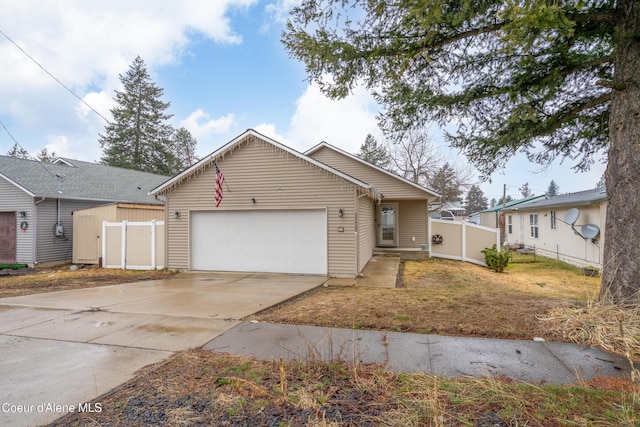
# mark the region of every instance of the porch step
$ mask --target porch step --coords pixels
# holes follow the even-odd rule
[[[412,260],[424,260],[430,258],[430,250],[423,250],[419,248],[390,248],[376,247],[373,252],[373,256],[400,256],[401,261]]]

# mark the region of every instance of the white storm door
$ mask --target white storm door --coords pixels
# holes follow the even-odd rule
[[[398,208],[397,204],[380,204],[379,215],[378,225],[379,223],[378,242],[378,246],[397,246],[397,214]]]

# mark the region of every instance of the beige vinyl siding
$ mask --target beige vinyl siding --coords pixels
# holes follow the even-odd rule
[[[376,239],[375,204],[373,200],[367,197],[363,197],[358,200],[358,257],[358,273],[361,272],[373,255],[373,251],[376,245]]]
[[[380,191],[381,191],[385,200],[390,198],[397,199],[421,199],[425,200],[430,197],[428,193],[372,167],[350,158],[342,154],[327,147],[322,147],[309,156],[313,158],[373,186]]]
[[[215,166],[212,166],[184,181],[173,191],[167,193],[167,244],[169,269],[189,270],[189,210],[285,209],[326,208],[328,219],[328,275],[353,277],[357,272],[355,218],[358,187],[340,178],[270,144],[256,139],[241,143],[219,160],[218,165],[225,178],[224,198],[219,208],[214,207]],[[338,217],[338,208],[344,209],[344,217]],[[176,211],[180,212],[179,218],[173,217]]]
[[[116,222],[126,221],[135,222],[146,222],[154,220],[159,221],[164,221],[165,217],[164,206],[140,205],[132,204],[118,203],[116,213]]]
[[[24,211],[26,214],[25,218],[18,218],[16,214],[16,263],[33,264],[33,241],[35,226],[35,217],[34,202],[33,198],[12,184],[0,178],[0,211],[5,212],[13,212]],[[20,229],[20,222],[27,221],[28,227],[24,233]]]
[[[427,232],[427,205],[425,201],[416,200],[414,201],[398,201],[398,234],[399,232],[398,246],[402,248],[419,248],[423,244],[428,243]],[[411,238],[415,236],[415,241]]]

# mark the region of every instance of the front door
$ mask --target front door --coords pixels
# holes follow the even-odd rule
[[[0,264],[12,264],[16,262],[16,216],[15,212],[0,212]]]
[[[378,229],[379,229],[378,238],[378,245],[390,247],[397,246],[397,214],[398,208],[397,204],[381,204],[379,212]]]

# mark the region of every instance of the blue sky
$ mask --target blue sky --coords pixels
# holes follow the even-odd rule
[[[164,90],[164,100],[172,103],[168,111],[173,115],[173,127],[185,127],[197,138],[200,156],[210,153],[248,128],[252,128],[302,152],[323,140],[350,152],[356,153],[368,133],[380,137],[375,118],[378,107],[365,89],[356,89],[352,95],[342,101],[330,101],[305,79],[304,65],[290,59],[280,43],[280,35],[288,11],[297,2],[293,0],[192,0],[185,2],[166,0],[112,0],[108,1],[58,0],[23,0],[0,4],[0,29],[52,74],[101,114],[109,119],[115,90],[120,89],[119,73],[124,75],[137,54],[142,57],[154,82]],[[98,137],[103,130],[105,122],[50,77],[4,36],[0,35],[0,119],[15,139],[33,155],[45,147],[59,155],[89,161],[99,161],[101,154]],[[503,184],[507,184],[507,194],[519,197],[518,188],[526,181],[537,195],[543,193],[553,178],[563,193],[593,188],[605,167],[597,163],[589,173],[575,174],[570,168],[572,161],[557,162],[543,171],[520,155],[510,161],[504,169],[493,174],[491,183],[480,184],[488,199],[501,197]],[[6,154],[14,140],[0,127],[0,154]],[[442,154],[462,166],[466,160],[456,152],[442,147]],[[444,146],[440,130],[435,125],[429,130],[435,146]]]

